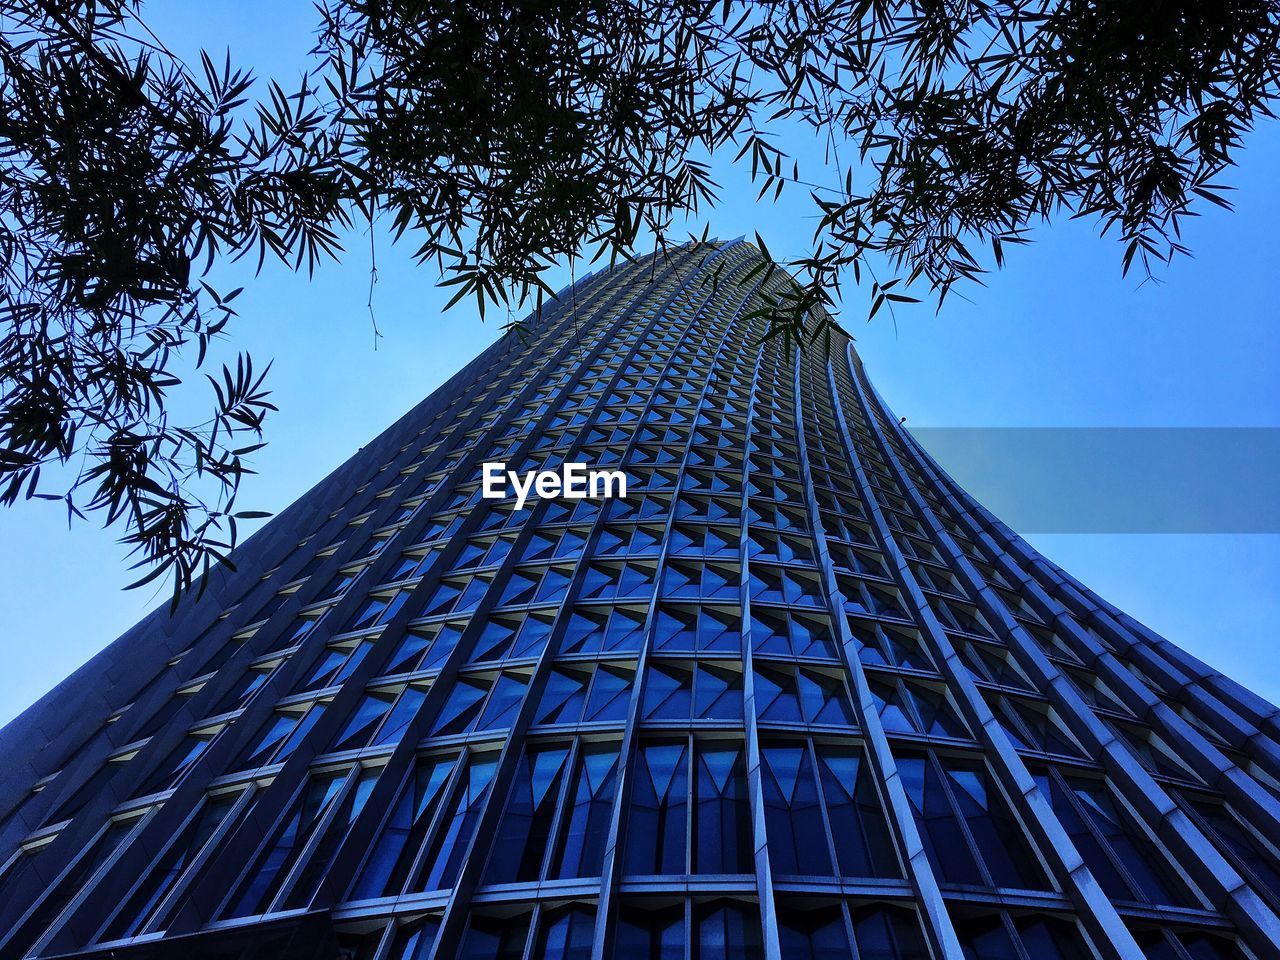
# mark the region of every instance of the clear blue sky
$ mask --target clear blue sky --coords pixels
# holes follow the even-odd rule
[[[923,308],[864,323],[865,307],[856,289],[847,292],[846,322],[882,395],[913,426],[1280,426],[1280,330],[1276,306],[1276,224],[1280,222],[1280,129],[1274,124],[1253,134],[1234,176],[1236,213],[1210,210],[1185,231],[1195,255],[1164,270],[1159,284],[1120,278],[1119,247],[1080,222],[1040,230],[1032,246],[1013,252],[1010,266],[947,304],[940,317]],[[269,422],[269,442],[241,496],[243,508],[283,508],[497,337],[500,327],[461,307],[444,314],[433,274],[413,267],[405,250],[380,249],[376,310],[383,337],[376,351],[367,310],[368,238],[357,238],[344,265],[324,268],[313,280],[273,268],[247,283],[231,345],[275,362],[270,383],[281,412]],[[1280,699],[1280,536],[1057,535],[1030,537],[1035,546],[1100,592],[1187,649],[1274,700]],[[28,503],[0,513],[0,663],[0,723],[9,719],[164,599],[154,592],[120,590],[131,579],[112,533],[81,524],[69,532],[58,504]],[[310,1],[154,0],[143,9],[149,23],[179,54],[192,59],[201,45],[219,54],[225,48],[260,75],[294,80],[312,43],[314,12]],[[802,252],[813,228],[808,199],[798,194],[776,205],[730,202],[708,218],[712,234],[726,238],[760,231],[778,257]],[[727,169],[721,177],[727,197],[755,197],[744,176]]]

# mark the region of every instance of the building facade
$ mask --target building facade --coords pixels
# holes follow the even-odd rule
[[[1280,725],[1275,708],[1137,623],[1036,553],[949,479],[884,407],[846,336],[798,354],[765,337],[764,308],[789,280],[765,270],[749,243],[695,245],[591,275],[493,347],[254,536],[175,616],[157,610],[0,733],[0,957],[356,958],[360,960],[835,960],[1226,960],[1280,956]],[[500,462],[516,473],[578,463],[627,475],[626,497],[483,496],[483,464]]]

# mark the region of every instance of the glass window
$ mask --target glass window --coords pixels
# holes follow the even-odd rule
[[[402,691],[373,740],[374,746],[397,742],[401,738],[416,715],[428,691],[427,686],[411,685]]]
[[[524,913],[513,916],[489,916],[473,913],[458,953],[458,960],[522,960],[529,932],[530,914]]]
[[[1014,927],[1028,956],[1040,960],[1091,960],[1091,956],[1075,924],[1056,918],[1031,915],[1013,918]]]
[[[755,669],[755,694],[758,717],[763,722],[803,722],[813,724],[828,724],[848,727],[857,725],[848,696],[841,680],[824,671],[805,667],[762,667]]]
[[[135,741],[149,738],[169,724],[184,706],[191,695],[180,693],[166,700],[130,740]],[[215,716],[236,706],[255,689],[261,682],[265,682],[265,675],[247,671],[237,686],[224,699],[231,704],[221,709],[216,707],[207,714]]]
[[[832,875],[833,867],[817,784],[807,743],[768,746],[761,750],[763,787],[768,856],[774,875]]]
[[[943,883],[1049,889],[1046,878],[1000,793],[995,788],[982,762],[951,759],[941,762],[931,754],[908,753],[898,758],[896,763],[930,862]]]
[[[1217,841],[1220,847],[1236,858],[1264,889],[1271,892],[1273,899],[1280,897],[1280,869],[1277,865],[1277,855],[1257,836],[1228,807],[1206,800],[1192,799],[1185,795],[1184,800],[1207,827],[1208,835]]]
[[[98,939],[106,941],[130,937],[145,929],[160,902],[169,892],[182,874],[221,826],[242,797],[243,793],[224,793],[206,799],[197,812],[180,831],[159,859],[147,871],[139,884]]]
[[[985,914],[962,914],[952,918],[966,960],[1021,960],[1026,957],[1042,960],[1091,960],[1091,956],[1075,924],[1060,918],[1026,914],[1015,917],[998,913]]]
[[[134,793],[133,797],[140,797],[174,788],[192,768],[207,749],[222,728],[218,730],[187,735],[168,755],[165,759]],[[99,788],[109,780],[122,763],[108,763],[94,775],[94,779],[76,792],[68,803],[62,805],[56,815],[63,818],[68,818],[93,796],[94,791],[87,789],[90,785]]]
[[[264,685],[279,662],[277,662],[247,671],[236,685],[229,689],[209,712],[209,716],[216,716],[239,709],[248,703],[249,699]],[[175,698],[181,706],[183,698]]]
[[[539,879],[549,843],[552,824],[556,811],[569,751],[568,746],[554,746],[528,750],[521,760],[494,843],[485,878],[486,884]]]
[[[489,730],[507,726],[513,721],[523,699],[528,682],[528,677],[524,675],[504,672],[498,678],[475,727],[479,730]]]
[[[850,618],[849,625],[852,635],[859,645],[859,657],[862,662],[872,665],[884,665],[933,672],[935,668],[918,635],[913,631],[874,625]]]
[[[258,739],[245,750],[237,761],[230,766],[231,770],[242,770],[284,761],[297,747],[325,710],[326,704],[318,702],[307,706],[296,707],[275,714],[269,719]]]
[[[657,661],[652,663],[645,684],[644,706],[641,713],[645,719],[680,720],[700,719],[713,720],[740,719],[742,715],[742,673],[722,665],[699,661],[688,665]]]
[[[426,855],[417,868],[406,889],[413,892],[448,888],[453,885],[475,831],[496,769],[497,755],[492,753],[474,755],[454,786],[449,805],[442,813],[439,827]]]
[[[282,904],[283,908],[299,908],[307,906],[327,875],[351,826],[364,808],[381,772],[381,767],[361,768],[353,784],[340,800],[324,834],[308,853],[306,862]]]
[[[633,684],[634,670],[602,663],[593,672],[588,665],[583,668],[565,666],[553,670],[549,677],[538,712],[535,716],[535,723],[576,723],[582,721],[618,721],[625,718]]]
[[[1025,841],[1025,831],[1015,819],[981,761],[948,760],[943,765],[957,810],[970,832],[978,854],[990,873],[993,885],[1041,889],[1048,888],[1047,880]]]
[[[448,623],[408,631],[381,671],[385,675],[411,672],[440,667],[457,644],[463,629],[458,625]]]
[[[224,919],[264,913],[269,907],[280,882],[285,878],[345,783],[350,770],[323,772],[311,777],[253,864],[223,913]]]
[[[717,900],[695,905],[693,920],[695,935],[692,945],[692,960],[762,960],[764,955],[759,913],[757,905],[727,900]]]
[[[565,811],[551,873],[551,877],[562,878],[599,876],[601,872],[612,811],[616,777],[618,744],[614,743],[592,743],[583,747],[577,760],[574,779],[567,796],[568,807]]]
[[[930,955],[923,938],[918,918],[912,908],[872,903],[851,909],[851,919],[860,960],[926,960]]]
[[[455,735],[477,730],[492,729],[509,723],[514,717],[523,698],[528,680],[526,675],[503,672],[495,679],[490,676],[464,676],[458,678],[431,731],[432,735]]]
[[[590,669],[562,667],[552,671],[548,677],[540,705],[534,720],[534,724],[577,723],[581,718],[590,684],[591,673]]]
[[[965,960],[1023,960],[1012,935],[1005,922],[1004,918],[997,914],[973,918],[964,918],[955,922],[956,932],[961,941],[961,945]]]
[[[869,685],[883,725],[888,732],[903,733],[917,733],[934,736],[964,739],[969,737],[967,728],[951,705],[943,691],[926,684],[911,682],[886,676],[869,678]]]
[[[1149,727],[1108,719],[1103,721],[1124,739],[1147,770],[1153,774],[1197,783],[1202,782],[1190,769]]]
[[[875,785],[875,779],[861,750],[848,746],[821,744],[816,748],[819,777],[840,874],[844,876],[900,878],[902,873]]]
[[[539,656],[550,634],[550,621],[541,616],[530,614],[522,616],[518,615],[499,616],[488,619],[475,640],[468,662],[475,663],[508,659],[524,659]]]
[[[357,643],[353,644],[349,643],[327,647],[305,679],[295,686],[293,692],[297,693],[315,690],[338,685],[356,669],[370,650],[372,645],[368,643]]]
[[[590,905],[576,904],[547,911],[542,915],[533,956],[541,960],[590,960],[594,939],[595,909]]]
[[[393,618],[410,596],[411,590],[403,590],[392,594],[373,595],[367,598],[352,616],[341,632],[364,629],[376,625],[384,624]]]
[[[59,916],[77,893],[92,880],[102,866],[132,835],[146,815],[136,815],[127,818],[111,821],[76,857],[72,866],[58,879],[16,932],[12,932],[4,945],[6,954],[16,957],[23,957],[36,940]],[[28,864],[35,862],[29,859]]]
[[[614,934],[614,957],[641,960],[685,960],[685,907],[683,903],[673,906],[646,906],[643,901],[624,901],[619,909]]]
[[[696,753],[695,805],[693,850],[693,869],[695,873],[732,874],[754,873],[752,830],[747,796],[744,753],[741,745],[713,741],[700,745]]]
[[[407,924],[398,931],[388,954],[387,960],[428,960],[440,926],[440,917],[429,916]],[[381,930],[373,937],[375,952]],[[357,954],[353,960],[369,960]]]
[[[995,713],[1003,728],[1017,747],[1047,753],[1079,758],[1084,754],[1062,727],[1054,711],[1044,704],[1028,702],[1012,697],[997,697]]]
[[[424,842],[433,817],[440,804],[448,778],[457,764],[457,755],[425,757],[419,760],[397,797],[350,894],[352,899],[366,899],[387,896],[400,892]]]
[[[632,787],[629,811],[625,822],[626,838],[625,871],[628,875],[659,874],[680,875],[688,872],[686,855],[689,776],[689,749],[686,741],[672,742],[652,742],[641,745],[635,761],[635,782]]]
[[[713,652],[737,654],[741,648],[738,613],[736,608],[689,605],[663,604],[658,611],[653,646],[658,651],[676,653]]]
[[[782,960],[834,960],[839,957],[850,957],[854,956],[850,945],[843,908],[838,904],[822,906],[809,906],[783,903],[778,907],[778,932]]]
[[[352,716],[330,745],[329,751],[337,751],[361,747],[367,745],[374,731],[391,710],[398,696],[398,690],[392,689],[366,693],[357,706]]]
[[[1118,805],[1107,786],[1100,781],[1079,777],[1065,777],[1055,771],[1032,771],[1040,788],[1050,800],[1055,813],[1093,874],[1106,893],[1114,899],[1186,906],[1195,905],[1173,875],[1154,840],[1139,830]]]

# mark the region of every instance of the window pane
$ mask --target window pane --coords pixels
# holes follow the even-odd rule
[[[227,793],[208,799],[193,819],[174,841],[158,862],[151,866],[142,883],[99,939],[107,941],[134,935],[143,929],[154,910],[195,857],[221,825],[243,793]]]
[[[456,786],[448,808],[442,814],[441,826],[415,879],[407,888],[412,891],[444,889],[453,885],[467,848],[471,841],[496,768],[497,759],[495,754],[480,754],[471,758],[467,768]]]
[[[760,919],[756,905],[723,900],[696,905],[694,912],[695,937],[692,954],[693,960],[761,960],[764,955],[761,940]]]
[[[403,886],[441,799],[445,782],[457,762],[456,756],[426,758],[420,760],[396,801],[351,894],[353,899],[367,899],[398,893]]]
[[[485,883],[499,883],[539,879],[549,840],[551,828],[569,751],[567,747],[556,747],[548,749],[531,750],[522,758],[496,838],[486,874]]]
[[[624,902],[619,911],[614,938],[614,956],[621,960],[685,960],[684,904],[658,909],[650,909]]]
[[[799,907],[782,905],[778,911],[778,929],[782,960],[843,960],[852,956],[843,911],[838,905],[805,909]]]
[[[533,956],[541,960],[589,960],[593,941],[595,918],[595,909],[583,904],[546,912],[540,922],[540,928]]]
[[[821,785],[841,876],[900,878],[902,873],[872,776],[861,751],[849,747],[822,745],[818,751]]]
[[[851,913],[858,953],[860,960],[927,960],[930,955],[923,938],[918,918],[913,910],[903,907],[872,904],[854,908]]]
[[[688,808],[688,748],[685,742],[672,743],[652,743],[642,746],[635,761],[636,770],[625,827],[626,833],[625,873],[630,874],[686,874],[686,824]]]
[[[325,834],[310,852],[306,863],[283,904],[285,908],[304,907],[309,904],[329,869],[350,826],[363,809],[381,771],[379,767],[362,769],[353,787],[347,791],[335,813]]]
[[[747,799],[744,756],[742,746],[708,745],[700,747],[697,753],[696,802],[694,849],[694,872],[741,874],[754,872],[750,814]]]
[[[270,904],[278,885],[285,877],[345,782],[349,771],[343,770],[314,775],[276,830],[274,836],[255,862],[223,916],[228,918],[248,916],[264,912]]]
[[[398,932],[386,960],[427,960],[439,930],[440,922],[438,917],[428,916],[422,920],[407,925]]]
[[[947,760],[945,767],[959,810],[972,834],[979,853],[996,886],[1048,889],[1048,882],[1027,843],[1024,832],[1014,818],[981,762]]]
[[[569,808],[565,814],[552,876],[559,878],[599,876],[601,871],[612,810],[617,766],[617,745],[605,743],[587,745],[578,759],[574,782],[568,797]]]
[[[982,885],[985,880],[974,859],[966,839],[944,790],[940,776],[929,758],[923,755],[908,755],[897,759],[897,768],[912,809],[925,851],[934,870],[941,882]]]
[[[458,953],[459,960],[522,960],[527,939],[530,919],[529,913],[511,917],[488,917],[473,914]]]
[[[769,746],[762,750],[762,774],[768,854],[772,870],[776,875],[831,875],[832,866],[817,788],[807,745]]]

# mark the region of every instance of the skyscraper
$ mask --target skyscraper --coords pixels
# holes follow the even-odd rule
[[[149,616],[0,733],[0,957],[237,958],[722,960],[730,959],[1220,960],[1280,956],[1280,719],[1275,708],[1135,622],[1039,555],[953,483],[888,412],[845,336],[795,355],[765,334],[764,306],[790,280],[766,271],[749,243],[694,245],[589,276],[485,353],[255,535],[199,598]],[[550,496],[526,474],[572,463],[625,474],[627,495]]]

